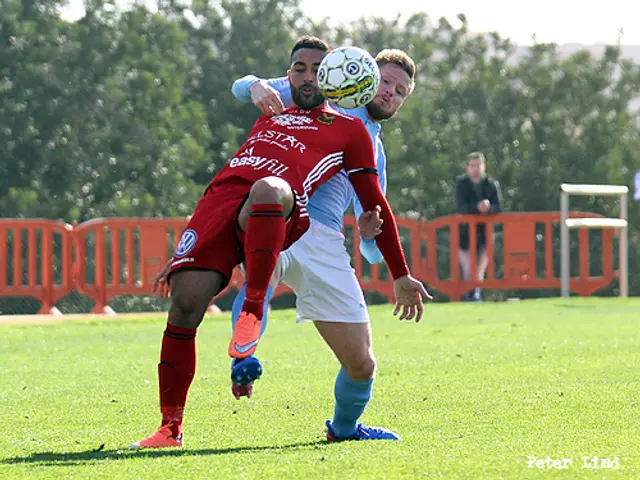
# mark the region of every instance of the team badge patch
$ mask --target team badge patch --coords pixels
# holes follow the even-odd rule
[[[323,124],[328,125],[332,125],[332,124],[336,117],[325,112],[322,113],[322,114],[317,117],[317,121]]]
[[[197,241],[198,236],[196,232],[192,229],[188,229],[183,233],[179,242],[176,249],[175,256],[179,258],[184,256],[190,252],[194,247]]]

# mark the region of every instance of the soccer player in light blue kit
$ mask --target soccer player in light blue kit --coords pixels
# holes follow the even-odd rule
[[[371,264],[383,260],[373,237],[381,231],[378,212],[364,212],[344,171],[321,186],[311,198],[308,206],[311,222],[310,230],[292,247],[281,253],[266,300],[262,335],[267,323],[267,306],[276,285],[283,281],[296,293],[297,322],[313,321],[320,334],[332,349],[342,366],[337,377],[334,390],[336,401],[334,419],[326,422],[328,440],[400,439],[396,434],[386,429],[367,426],[357,423],[371,396],[376,363],[372,350],[369,317],[363,293],[350,261],[342,233],[344,214],[352,202],[361,232],[360,251]],[[407,54],[398,50],[384,50],[375,57],[381,72],[381,83],[376,96],[367,106],[349,110],[334,108],[362,120],[373,140],[380,183],[386,194],[386,158],[380,137],[381,121],[392,117],[414,89],[415,64]],[[287,77],[265,80],[249,75],[235,81],[231,91],[237,99],[247,102],[251,101],[265,114],[276,115],[292,104],[291,91]],[[256,356],[240,360],[234,359],[232,366],[233,393],[238,398],[251,395],[253,381],[261,376],[262,368]],[[244,286],[234,301],[233,322],[237,321],[245,296]]]

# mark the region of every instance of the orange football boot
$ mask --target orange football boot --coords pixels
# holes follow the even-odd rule
[[[234,358],[245,358],[250,356],[256,351],[260,336],[262,321],[253,314],[245,312],[241,312],[236,324],[229,347],[229,355]]]
[[[168,424],[163,426],[156,432],[150,436],[130,445],[129,449],[165,448],[174,447],[183,447],[183,434],[181,433],[175,438],[171,429],[171,425]]]

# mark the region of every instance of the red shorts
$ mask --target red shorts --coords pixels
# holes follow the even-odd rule
[[[238,223],[237,216],[251,189],[251,184],[240,184],[226,183],[221,185],[209,187],[199,201],[175,251],[170,273],[183,269],[200,269],[213,270],[222,274],[226,279],[224,287],[231,277],[233,268],[244,261],[244,233]],[[300,217],[300,209],[296,207],[288,219],[285,240],[281,250],[287,249],[305,233],[309,226],[309,216]]]

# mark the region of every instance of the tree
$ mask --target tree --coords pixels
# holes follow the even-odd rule
[[[72,24],[60,20],[55,13],[56,2],[50,2],[46,10],[33,14],[17,2],[12,3],[14,15],[3,16],[2,33],[5,40],[0,56],[5,74],[3,83],[9,91],[0,107],[4,124],[0,130],[9,137],[0,154],[6,159],[0,187],[0,206],[5,216],[37,216],[81,220],[103,215],[185,215],[192,210],[201,188],[193,180],[194,172],[206,162],[205,151],[209,131],[201,104],[183,99],[184,72],[189,61],[182,52],[185,35],[176,25],[141,7],[121,15],[99,6],[94,8],[89,4],[84,18]]]
[[[245,139],[259,111],[234,100],[229,90],[234,79],[252,72],[267,77],[285,75],[293,40],[305,33],[315,33],[334,45],[353,43],[376,53],[383,48],[402,48],[417,62],[416,90],[396,117],[383,124],[383,140],[388,156],[389,196],[395,212],[414,218],[433,218],[453,212],[453,180],[462,172],[466,154],[475,149],[485,152],[490,174],[502,183],[505,209],[521,211],[558,210],[560,182],[631,184],[634,172],[640,170],[640,138],[628,104],[640,94],[640,67],[622,58],[619,48],[608,46],[601,57],[580,51],[565,59],[554,44],[537,44],[528,49],[518,48],[497,34],[473,35],[463,14],[454,24],[444,19],[434,22],[424,13],[406,19],[363,18],[349,25],[332,26],[326,19],[315,21],[304,16],[299,0],[195,1],[188,8],[179,0],[161,0],[158,15],[138,6],[122,13],[97,0],[86,0],[86,16],[71,24],[58,18],[59,0],[3,0],[0,21],[0,209],[4,216],[46,217],[80,221],[98,216],[183,216],[191,212],[204,187]],[[630,263],[632,271],[640,266],[640,207],[636,202],[630,205],[631,238]],[[572,202],[573,207],[616,215],[613,203],[596,197]],[[640,280],[632,278],[631,292],[640,292]]]

